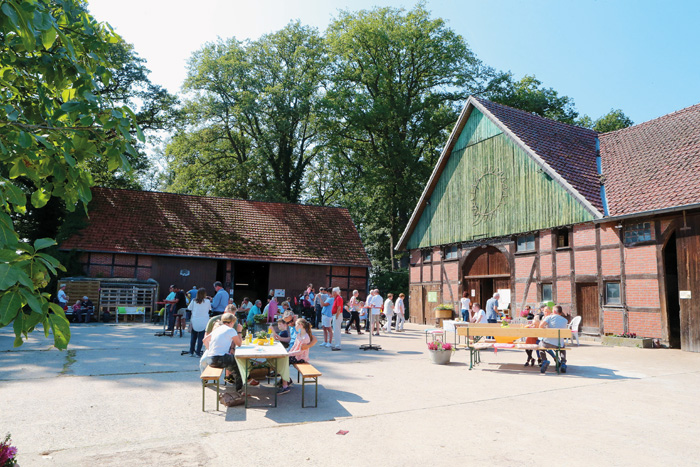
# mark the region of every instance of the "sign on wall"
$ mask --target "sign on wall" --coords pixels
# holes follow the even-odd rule
[[[285,290],[286,289],[274,289],[274,297],[281,298],[279,297],[284,298],[286,297]]]
[[[436,303],[438,300],[436,291],[429,291],[427,294],[427,301]]]
[[[499,304],[498,309],[501,310],[505,310],[509,308],[510,303],[511,299],[510,294],[511,296],[511,290],[509,289],[498,289],[497,291],[500,295],[500,297],[498,301]]]

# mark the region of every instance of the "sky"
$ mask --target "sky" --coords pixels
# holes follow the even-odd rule
[[[449,27],[465,38],[471,49],[484,63],[500,70],[510,70],[517,79],[527,74],[536,76],[544,85],[572,98],[578,111],[595,119],[614,109],[622,109],[636,124],[700,103],[700,0],[635,1],[497,0],[429,0],[424,3],[433,16],[444,19]],[[253,39],[280,29],[294,19],[323,31],[340,10],[356,11],[381,6],[412,8],[415,2],[367,0],[201,0],[197,2],[176,0],[89,0],[89,10],[100,21],[108,22],[147,62],[152,82],[163,86],[173,93],[178,93],[185,77],[188,58],[206,43],[222,38]]]

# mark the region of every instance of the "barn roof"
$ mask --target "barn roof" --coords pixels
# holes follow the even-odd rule
[[[104,188],[92,189],[93,199],[89,205],[88,225],[61,244],[61,249],[95,252],[128,253],[260,261],[343,265],[369,267],[370,262],[355,226],[347,209],[296,204],[249,201],[226,198]]]
[[[700,104],[698,104],[625,129],[599,135],[603,174],[610,216],[617,216],[700,203]]]

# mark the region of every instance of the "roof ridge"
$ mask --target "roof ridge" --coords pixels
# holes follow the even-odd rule
[[[197,198],[202,198],[220,200],[238,201],[248,203],[253,203],[276,204],[286,206],[299,206],[337,209],[349,211],[347,207],[337,206],[327,206],[312,204],[297,203],[274,201],[248,200],[239,198],[207,195],[199,195],[187,193],[177,193],[153,190],[142,190],[130,188],[118,188],[99,186],[94,186],[93,188],[116,191],[128,191],[138,193],[150,193],[177,196],[187,196]]]
[[[472,96],[476,100],[483,104],[482,100],[488,102],[491,104],[509,109],[510,110],[523,114],[525,116],[546,121],[548,123],[552,123],[569,127],[579,130],[583,130],[589,132],[597,134],[594,130],[578,125],[570,124],[539,115],[535,113],[530,112],[507,105],[490,100],[485,98],[476,96]]]
[[[636,129],[641,126],[651,124],[657,121],[662,119],[666,119],[688,111],[693,108],[698,107],[700,108],[700,102],[669,113],[631,126],[622,129],[614,130],[609,132],[599,133],[600,136],[604,136],[622,132],[629,130]]]

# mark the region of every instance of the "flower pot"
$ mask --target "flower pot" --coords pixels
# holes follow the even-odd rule
[[[434,364],[443,365],[450,363],[451,356],[453,351],[437,350],[429,350],[430,358]]]
[[[435,309],[435,317],[439,319],[451,319],[453,314],[453,310],[445,309]]]

